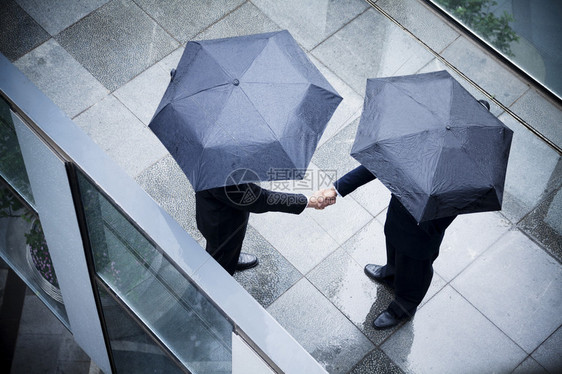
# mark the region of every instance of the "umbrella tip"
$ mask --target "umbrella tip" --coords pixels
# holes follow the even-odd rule
[[[234,86],[238,86],[240,83],[238,79],[234,79],[232,83],[233,83]]]
[[[171,69],[170,73],[171,79],[172,81],[174,78],[176,73],[176,69]]]
[[[477,101],[482,105],[487,108],[488,112],[490,109],[490,103],[489,105],[488,101],[482,99]]]

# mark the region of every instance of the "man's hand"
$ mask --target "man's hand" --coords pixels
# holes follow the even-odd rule
[[[336,200],[337,193],[333,187],[329,188],[316,191],[309,199],[307,207],[316,208],[314,209],[321,210],[327,206],[335,204]]]

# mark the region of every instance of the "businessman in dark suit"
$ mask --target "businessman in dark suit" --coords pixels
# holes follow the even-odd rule
[[[258,259],[253,255],[246,253],[241,253],[242,246],[245,235],[250,213],[262,213],[272,211],[299,214],[307,207],[321,209],[335,202],[335,193],[328,190],[317,191],[309,198],[302,194],[296,194],[276,192],[264,189],[252,182],[210,189],[196,192],[196,219],[198,228],[207,241],[206,250],[224,269],[232,275],[235,271],[248,269],[258,264]]]
[[[439,249],[446,230],[456,216],[442,218],[418,223],[396,197],[392,195],[387,212],[384,229],[386,240],[386,247],[387,263],[383,266],[372,264],[367,264],[364,270],[367,276],[394,289],[394,299],[387,308],[374,320],[373,325],[375,329],[381,329],[390,328],[413,316],[429,288],[433,274],[433,269],[432,265],[439,253]],[[345,196],[361,186],[377,178],[363,166],[359,166],[342,177],[334,185],[336,190],[341,196]]]

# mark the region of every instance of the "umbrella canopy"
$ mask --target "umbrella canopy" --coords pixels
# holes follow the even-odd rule
[[[263,180],[302,178],[318,142],[330,118],[342,99],[307,57],[287,31],[212,40],[189,42],[166,91],[149,126],[169,151],[187,176],[196,191],[233,184],[237,177],[232,173],[240,170],[245,182]],[[254,176],[255,180],[248,180],[248,176]]]
[[[364,107],[351,155],[372,172],[401,202],[418,222],[466,213],[496,210],[501,209],[507,163],[513,132],[494,116],[468,92],[446,70],[424,74],[374,79],[368,79]]]

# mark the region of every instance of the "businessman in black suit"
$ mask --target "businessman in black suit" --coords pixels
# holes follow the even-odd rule
[[[321,209],[335,202],[335,192],[328,190],[317,191],[309,198],[302,194],[296,194],[276,192],[264,189],[252,182],[210,189],[196,192],[196,219],[198,228],[207,241],[206,250],[231,276],[237,270],[244,270],[258,265],[258,259],[253,255],[241,252],[250,213],[262,213],[272,211],[299,214],[307,207]]]
[[[372,264],[367,264],[364,270],[367,276],[394,289],[394,299],[387,308],[374,320],[373,325],[375,329],[381,329],[390,328],[413,316],[429,288],[433,274],[433,269],[432,265],[439,253],[439,249],[446,230],[456,216],[442,218],[418,223],[396,197],[392,195],[387,212],[384,229],[386,240],[386,247],[387,263],[383,266]],[[336,181],[334,186],[340,196],[345,196],[361,186],[377,178],[363,166],[359,166]]]

